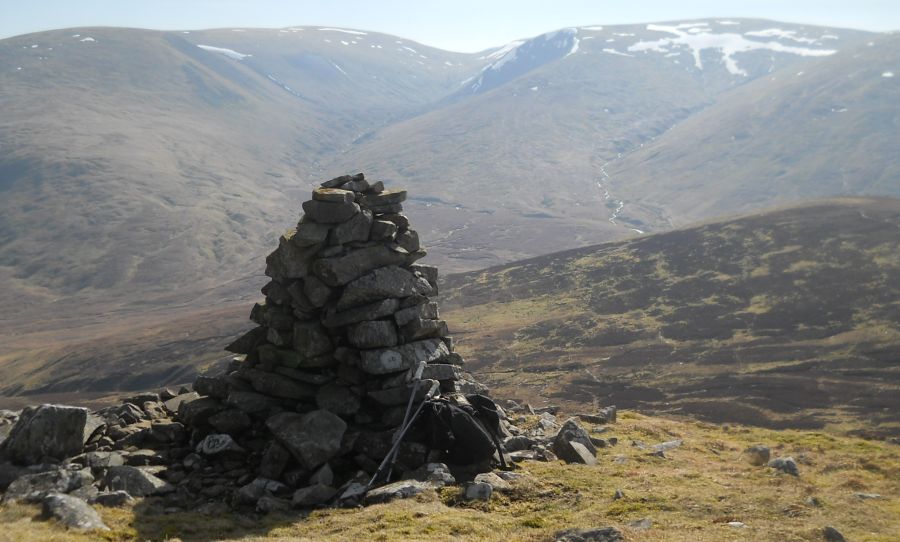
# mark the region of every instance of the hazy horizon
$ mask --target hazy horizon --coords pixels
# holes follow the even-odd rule
[[[535,0],[515,2],[504,0],[486,4],[467,1],[429,4],[427,8],[407,0],[392,0],[375,4],[353,0],[324,3],[229,0],[202,0],[190,2],[137,0],[126,4],[100,0],[89,0],[75,4],[58,0],[37,1],[13,7],[12,0],[0,0],[5,16],[0,22],[0,39],[61,28],[98,26],[138,28],[156,30],[200,30],[218,28],[282,28],[292,26],[333,26],[391,34],[450,51],[475,52],[561,28],[578,26],[636,24],[673,20],[723,18],[745,18],[768,19],[788,23],[838,27],[880,32],[900,30],[900,5],[878,0],[814,2],[803,0],[786,5],[772,1],[739,1],[724,3],[702,0],[673,4],[658,0],[636,4],[622,1],[600,3],[580,0],[549,8],[546,3]]]

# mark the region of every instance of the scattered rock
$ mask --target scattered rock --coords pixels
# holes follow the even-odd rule
[[[664,452],[669,451],[675,449],[679,447],[683,444],[683,440],[679,439],[669,441],[654,445],[652,449],[657,452]]]
[[[55,519],[68,528],[82,530],[110,530],[103,522],[98,513],[83,500],[68,495],[53,493],[46,496],[42,502],[42,511],[44,516]]]
[[[169,493],[175,490],[174,486],[164,481],[142,468],[129,466],[117,466],[109,468],[104,479],[104,486],[110,490],[122,490],[135,497],[144,497]]]
[[[874,500],[883,499],[882,495],[874,493],[865,493],[860,492],[853,494],[858,498],[862,500]]]
[[[649,530],[652,526],[652,521],[648,518],[643,518],[636,520],[632,521],[627,524],[629,527],[635,530]]]
[[[768,466],[782,472],[795,476],[799,476],[799,470],[796,463],[792,457],[788,457],[784,458],[776,458],[768,462]]]
[[[624,542],[625,539],[620,531],[610,526],[605,528],[591,529],[583,529],[579,530],[573,529],[557,532],[555,535],[555,542]]]
[[[767,464],[770,460],[770,450],[768,447],[761,445],[755,445],[746,449],[744,452],[750,464],[754,466],[762,466]]]
[[[553,441],[552,451],[561,459],[569,463],[596,464],[596,449],[591,441],[587,432],[580,426],[575,418],[570,418],[562,426]]]
[[[263,496],[270,496],[283,495],[287,493],[289,489],[287,485],[277,481],[258,477],[240,488],[235,494],[235,498],[239,503],[248,504],[256,504]]]
[[[479,483],[485,483],[491,486],[493,491],[504,491],[511,488],[509,482],[498,476],[498,474],[491,472],[477,474],[474,479],[474,482]]]
[[[835,528],[830,526],[826,526],[823,530],[823,534],[824,538],[827,542],[846,542],[845,537]]]
[[[476,482],[472,482],[466,483],[463,489],[463,496],[465,499],[470,501],[475,500],[488,501],[491,497],[494,489],[490,483],[474,481]]]
[[[72,469],[64,467],[56,467],[46,471],[22,475],[15,479],[8,487],[3,497],[4,502],[15,501],[21,501],[35,503],[39,502],[47,495],[53,493],[69,493],[92,483],[94,479],[89,468],[78,468]]]
[[[419,494],[427,490],[434,489],[431,483],[414,480],[403,480],[392,483],[367,491],[363,502],[367,505],[384,503],[399,499],[409,498]],[[344,499],[347,492],[345,491],[341,498]]]

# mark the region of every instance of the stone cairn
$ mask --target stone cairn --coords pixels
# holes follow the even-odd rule
[[[191,389],[140,394],[96,412],[64,405],[42,405],[14,413],[0,410],[0,490],[5,501],[44,502],[46,513],[97,526],[88,504],[120,505],[135,497],[158,497],[161,511],[191,510],[211,506],[254,507],[260,512],[321,506],[354,506],[405,497],[461,480],[463,498],[489,498],[494,487],[506,487],[514,472],[490,473],[491,461],[470,465],[445,465],[446,450],[430,449],[426,429],[414,427],[398,439],[400,430],[423,399],[440,397],[455,405],[467,405],[465,394],[486,391],[466,373],[433,298],[438,294],[437,268],[414,263],[426,255],[402,210],[405,190],[386,190],[381,182],[370,183],[360,174],[327,180],[304,204],[300,223],[280,238],[278,248],[266,258],[265,302],[254,305],[249,318],[258,325],[226,347],[237,355],[223,375],[198,377]],[[564,459],[569,462],[594,463],[597,445],[607,444],[588,436],[573,417],[560,427],[549,412],[541,413],[540,426],[526,434],[510,423],[502,409],[498,409],[503,447],[512,461]],[[615,421],[615,407],[611,407],[590,422]],[[375,483],[371,482],[385,465],[393,466]],[[506,403],[514,413],[519,405]]]

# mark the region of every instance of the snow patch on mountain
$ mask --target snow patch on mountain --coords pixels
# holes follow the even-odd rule
[[[483,67],[478,75],[462,82],[461,86],[465,86],[471,83],[469,90],[473,93],[492,88],[549,62],[564,58],[578,51],[579,45],[576,28],[567,28],[561,30],[541,35],[529,40],[514,41],[482,57],[482,59],[492,61]]]
[[[771,28],[762,30],[745,32],[744,35],[754,37],[763,37],[788,39],[796,42],[812,44],[816,43],[819,40],[812,38],[808,38],[797,36],[797,31],[791,31],[775,28]]]
[[[326,27],[318,28],[319,31],[340,32],[355,35],[364,36],[368,33],[359,31],[337,28]]]
[[[891,71],[886,71],[881,74],[881,77],[886,78],[892,78],[894,77],[894,73]]]
[[[709,28],[707,23],[686,23],[674,26],[653,24],[646,25],[647,30],[675,35],[675,37],[649,41],[640,41],[628,47],[629,52],[651,52],[670,53],[676,48],[688,48],[694,57],[695,65],[698,69],[703,69],[701,51],[708,49],[717,50],[721,55],[726,68],[732,75],[747,76],[747,72],[739,67],[733,54],[755,50],[767,50],[804,56],[827,56],[835,53],[835,50],[825,49],[817,49],[795,46],[788,46],[776,41],[759,41],[748,39],[743,35],[735,33],[713,33]]]
[[[634,55],[627,54],[611,48],[603,48],[602,52],[615,55],[629,57],[634,57]]]
[[[236,60],[242,60],[247,57],[251,57],[251,54],[245,54],[235,51],[231,49],[212,46],[208,45],[204,45],[198,44],[197,47],[209,52],[217,53]]]

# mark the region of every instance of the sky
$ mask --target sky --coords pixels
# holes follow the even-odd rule
[[[225,27],[337,26],[388,33],[444,49],[466,52],[475,52],[523,38],[570,26],[627,24],[707,17],[749,17],[878,31],[900,30],[900,0],[609,0],[479,0],[432,1],[428,0],[23,0],[0,0],[0,38],[44,30],[81,26],[122,26],[169,30],[189,30]]]

